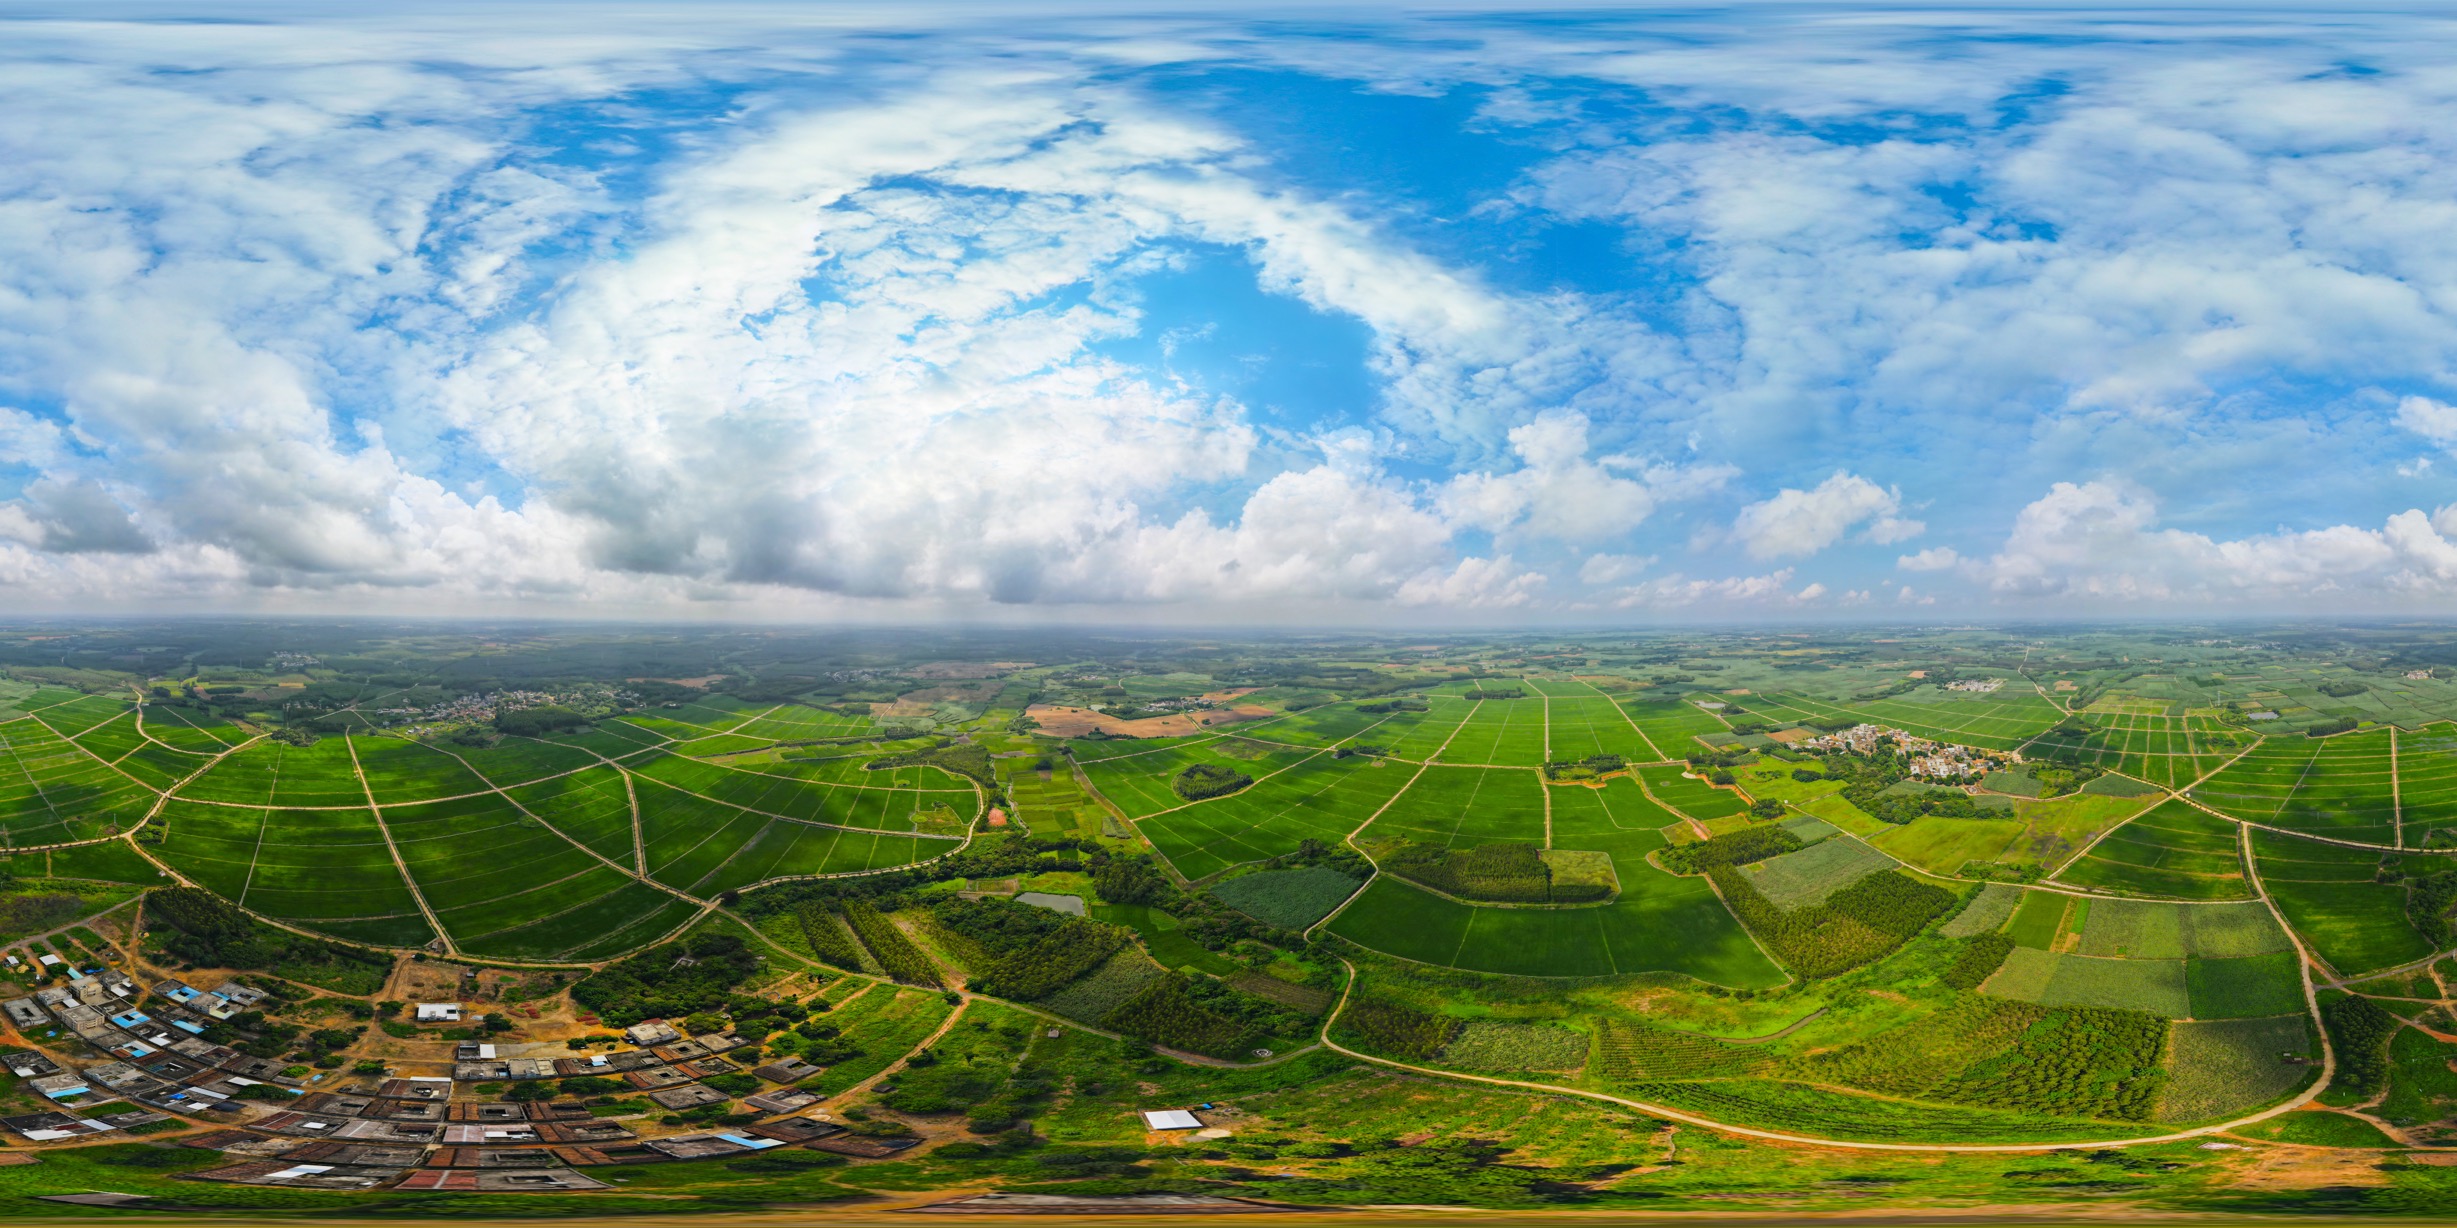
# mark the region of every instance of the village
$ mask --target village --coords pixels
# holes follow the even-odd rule
[[[917,1145],[919,1138],[867,1136],[815,1109],[826,1097],[798,1086],[824,1070],[789,1054],[746,1068],[723,1055],[751,1045],[730,1031],[689,1035],[674,1022],[656,1018],[581,1039],[511,1044],[459,1039],[446,1060],[360,1060],[346,1073],[252,1055],[204,1036],[269,1004],[266,990],[227,980],[206,990],[169,978],[140,990],[137,975],[114,966],[81,967],[47,954],[43,969],[59,982],[0,1005],[23,1046],[0,1054],[0,1063],[54,1108],[0,1117],[0,1128],[35,1144],[100,1141],[206,1124],[218,1128],[175,1138],[176,1145],[216,1150],[237,1161],[189,1175],[198,1180],[336,1190],[578,1191],[608,1188],[587,1170],[755,1153],[787,1146],[875,1160]],[[604,1112],[612,1090],[674,1116],[719,1120],[720,1128],[649,1136]],[[417,1024],[475,1023],[475,1007],[460,1000],[405,1003]],[[106,1058],[81,1064],[66,1052],[79,1047]]]
[[[1906,772],[1913,777],[1953,783],[1972,782],[1992,771],[2019,765],[2024,761],[2018,751],[1996,751],[1927,739],[1890,727],[1866,723],[1793,744],[1799,750],[1867,755],[1890,749],[1902,758]]]

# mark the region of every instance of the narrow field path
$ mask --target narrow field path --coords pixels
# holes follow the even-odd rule
[[[343,739],[352,761],[353,773],[357,779],[389,853],[407,889],[447,954],[459,954],[453,938],[426,900],[417,882],[408,869],[390,832],[357,756],[353,737],[345,733]]]

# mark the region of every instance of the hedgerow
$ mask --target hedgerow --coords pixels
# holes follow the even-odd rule
[[[1392,1056],[1427,1061],[1439,1055],[1462,1032],[1463,1021],[1384,1000],[1365,999],[1352,1002],[1338,1015],[1339,1030],[1371,1050]]]
[[[816,903],[797,910],[797,918],[815,956],[824,963],[847,970],[860,971],[862,966],[860,954],[833,911]]]
[[[1773,906],[1737,869],[1718,865],[1707,872],[1735,914],[1790,968],[1806,978],[1833,976],[1886,955],[1952,904],[1953,894],[1889,870],[1877,871],[1834,893],[1825,902],[1786,913]]]
[[[844,915],[856,934],[888,976],[896,981],[935,988],[941,984],[935,964],[882,913],[866,899],[855,898],[846,902]]]
[[[1002,899],[955,899],[941,902],[931,910],[939,924],[970,941],[988,957],[987,965],[976,969],[970,986],[979,992],[1022,1000],[1044,997],[1093,970],[1126,945],[1130,930]]]
[[[2336,1075],[2331,1090],[2366,1100],[2384,1087],[2388,1073],[2387,1043],[2401,1022],[2370,998],[2352,995],[2327,1003],[2321,1011],[2336,1056]]]
[[[1679,874],[1692,874],[1718,867],[1753,863],[1804,847],[1798,836],[1779,826],[1752,826],[1696,843],[1668,846],[1655,856],[1666,869]]]
[[[1946,985],[1958,989],[1975,989],[1999,968],[2015,945],[2009,936],[1999,933],[1985,933],[1969,940],[1941,978]]]

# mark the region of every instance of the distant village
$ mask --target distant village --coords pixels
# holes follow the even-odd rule
[[[1905,769],[1911,776],[1942,780],[1961,780],[2023,763],[2020,753],[2013,751],[1992,751],[1966,745],[1934,741],[1887,726],[1864,724],[1794,744],[1799,749],[1868,755],[1889,747],[1905,760]]]
[[[37,1043],[70,1035],[110,1059],[78,1069],[34,1048],[0,1053],[0,1063],[58,1109],[0,1117],[0,1127],[33,1143],[129,1135],[182,1115],[224,1127],[179,1143],[222,1151],[238,1162],[192,1174],[192,1179],[331,1190],[572,1191],[610,1188],[584,1169],[749,1154],[789,1145],[865,1158],[889,1157],[917,1140],[865,1136],[808,1111],[824,1097],[795,1085],[823,1071],[789,1054],[745,1072],[721,1055],[750,1043],[730,1033],[690,1037],[665,1020],[645,1020],[622,1031],[623,1048],[572,1056],[508,1055],[479,1040],[459,1041],[450,1074],[397,1076],[390,1068],[358,1078],[254,1056],[204,1038],[207,1031],[265,1003],[265,992],[227,981],[208,990],[166,979],[143,991],[130,974],[111,967],[82,968],[46,953],[41,971],[64,982],[0,1004],[14,1030]],[[620,1122],[597,1116],[579,1098],[522,1095],[522,1086],[594,1076],[675,1114],[728,1102],[732,1097],[703,1080],[776,1083],[740,1103],[770,1121],[646,1140]],[[458,1001],[413,1003],[417,1023],[460,1023],[464,1006]]]

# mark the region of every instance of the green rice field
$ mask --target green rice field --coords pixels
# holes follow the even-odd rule
[[[2244,876],[2238,826],[2180,800],[2170,799],[2109,832],[2055,876],[2057,880],[2079,887],[2129,894],[2180,899],[2215,900],[2249,898],[2254,894]]]

